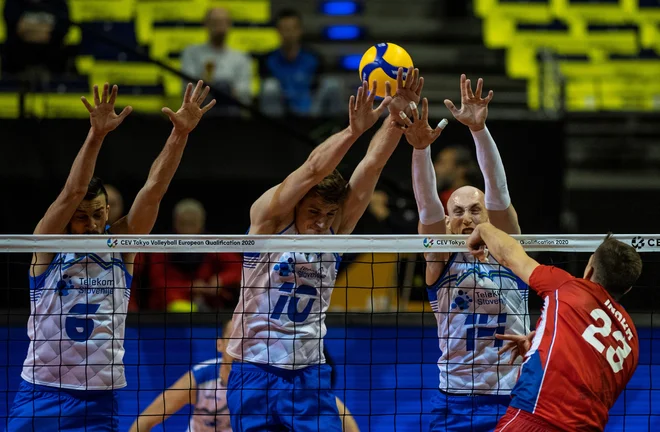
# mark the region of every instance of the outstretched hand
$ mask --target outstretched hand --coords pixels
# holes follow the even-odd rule
[[[498,352],[499,357],[508,351],[511,351],[509,365],[513,365],[518,356],[524,357],[531,347],[533,338],[537,332],[533,331],[527,335],[511,335],[513,334],[504,335],[496,334],[495,337],[500,340],[508,341],[504,347]]]
[[[493,97],[493,92],[491,89],[485,98],[482,98],[483,84],[483,79],[479,77],[475,92],[473,93],[470,80],[466,79],[466,75],[462,74],[460,78],[461,96],[461,108],[457,109],[451,100],[447,99],[443,102],[457,120],[468,127],[474,132],[484,129],[486,120],[488,115],[488,105]]]
[[[92,106],[84,96],[80,98],[90,114],[90,121],[92,129],[97,133],[101,135],[105,135],[117,128],[132,111],[132,106],[127,106],[118,116],[115,112],[114,106],[118,91],[117,85],[113,85],[111,94],[108,96],[109,88],[109,84],[105,83],[103,89],[102,96],[99,96],[99,90],[97,84],[93,88],[94,106]]]
[[[448,122],[445,118],[439,123],[435,129],[430,126],[428,120],[428,101],[425,97],[422,102],[422,111],[421,120],[416,104],[413,102],[410,103],[413,121],[402,111],[398,113],[405,125],[401,127],[404,131],[408,143],[416,149],[425,149],[439,137]]]
[[[211,109],[216,103],[215,98],[202,109],[201,105],[208,95],[211,87],[207,86],[203,89],[203,81],[199,80],[193,92],[193,86],[190,82],[186,88],[182,105],[178,111],[174,112],[169,108],[166,107],[161,110],[169,117],[177,131],[187,134],[191,132],[196,127],[203,115]]]
[[[391,104],[389,106],[389,111],[398,121],[400,112],[404,112],[410,105],[411,101],[415,105],[419,104],[422,90],[424,85],[424,78],[419,76],[419,69],[413,69],[411,66],[407,71],[405,83],[403,77],[403,68],[399,68],[397,72],[397,88]],[[390,97],[390,88],[386,86],[386,95]]]
[[[358,91],[356,96],[351,96],[349,100],[349,109],[350,129],[353,134],[360,135],[373,126],[380,117],[383,112],[392,101],[392,97],[388,95],[383,100],[377,108],[373,110],[373,106],[377,88],[377,82],[373,81],[371,92],[369,90],[367,81],[364,81]],[[386,89],[389,89],[389,85],[387,82]]]

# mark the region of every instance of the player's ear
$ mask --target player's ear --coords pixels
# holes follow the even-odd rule
[[[587,280],[591,280],[593,276],[594,271],[593,264],[594,255],[592,254],[590,257],[588,262],[585,268],[583,279]]]

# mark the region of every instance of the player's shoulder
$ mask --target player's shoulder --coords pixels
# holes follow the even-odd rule
[[[530,279],[530,285],[533,286],[536,284],[547,282],[552,282],[562,286],[565,283],[578,280],[568,272],[556,266],[539,264],[532,272]]]

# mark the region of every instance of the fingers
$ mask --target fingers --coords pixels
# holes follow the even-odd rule
[[[495,338],[502,340],[505,340],[517,342],[518,341],[526,338],[526,336],[525,335],[507,334],[495,334]]]
[[[170,119],[173,119],[175,117],[175,113],[169,108],[167,107],[163,107],[161,111],[167,115]],[[190,86],[192,85],[190,84],[189,84]]]
[[[451,100],[445,98],[444,103],[447,108],[452,114],[455,118],[459,113],[459,111],[455,106]]]
[[[490,89],[488,96],[483,100],[486,101],[488,104],[491,101],[494,95],[493,91],[491,90]]]
[[[93,113],[94,109],[84,96],[82,96],[81,99],[82,102],[85,106],[89,113]]]
[[[132,106],[126,106],[119,115],[118,118],[120,123],[133,111]]]
[[[107,83],[105,83],[103,89],[101,101],[101,103],[106,103],[108,102],[109,84]]]
[[[364,85],[360,86],[357,92],[357,94],[355,98],[355,105],[354,109],[357,109],[361,104],[363,97],[364,89]]]
[[[469,79],[467,79],[465,84],[467,93],[469,99],[474,99],[475,97],[472,90],[471,84],[471,80]]]
[[[483,88],[483,80],[482,78],[478,78],[476,89],[474,95],[477,99],[481,99],[481,96]]]
[[[95,106],[97,106],[101,104],[101,102],[99,94],[98,85],[94,85],[93,89],[93,93]]]
[[[184,96],[183,103],[190,103],[191,101],[192,91],[193,87],[192,83],[188,83]]]
[[[375,99],[377,88],[377,82],[375,79],[372,83],[372,88],[367,99],[367,103],[368,101],[373,107],[373,103]]]
[[[399,114],[400,117],[406,126],[412,126],[413,124],[412,122],[408,117],[402,110]]]
[[[429,112],[428,106],[428,102],[427,98],[424,98],[422,101],[422,114],[421,118],[423,122],[428,123],[428,110]]]
[[[500,356],[504,354],[512,349],[516,347],[516,344],[512,342],[510,342],[506,344],[498,351],[498,355]],[[495,336],[497,337],[498,335],[496,334]]]
[[[383,112],[389,105],[392,101],[392,97],[390,96],[386,96],[376,110],[375,110],[379,116],[383,113]]]
[[[391,97],[392,96],[391,91],[391,85],[390,81],[386,81],[385,84],[385,93],[386,97],[389,96]]]
[[[448,123],[449,122],[445,119],[444,119],[440,121],[436,128],[433,132],[433,140],[435,141],[441,134]]]
[[[192,103],[196,102],[200,95],[201,90],[203,86],[203,81],[201,80],[199,80],[196,85],[192,94],[190,102]]]
[[[408,70],[408,72],[405,84],[406,85],[406,89],[410,90],[414,92],[416,91],[418,84],[419,69],[413,69],[412,65]]]
[[[349,122],[352,123],[353,121],[355,109],[355,96],[353,95],[351,95],[349,99]]]
[[[520,354],[518,349],[516,348],[514,348],[511,352],[509,363],[509,365],[513,365],[515,361],[518,357]]]
[[[400,89],[404,88],[403,73],[403,69],[404,68],[400,67],[397,72],[397,90]]]
[[[369,96],[369,85],[367,81],[363,81],[362,86],[362,91],[363,89],[362,96],[362,103],[365,104],[367,103]]]
[[[461,100],[462,101],[467,100],[468,98],[467,90],[466,85],[466,76],[465,74],[461,74],[460,80]]]
[[[210,87],[208,86],[207,85],[204,89],[204,90],[197,100],[196,101],[197,104],[201,106],[201,105],[207,97],[210,91]]]
[[[115,84],[112,88],[112,93],[111,91],[110,97],[108,103],[114,105],[115,103],[118,92],[118,86],[116,85]]]
[[[209,111],[214,105],[215,107],[216,101],[214,98],[213,100],[203,108],[202,109],[202,115]]]
[[[424,84],[424,78],[420,76],[419,81],[417,88],[415,92],[418,95],[416,96],[421,96],[421,94]]]
[[[409,106],[411,110],[412,114],[412,117],[415,122],[419,120],[420,116],[419,117],[419,112],[416,104],[414,103],[416,102],[410,102]]]

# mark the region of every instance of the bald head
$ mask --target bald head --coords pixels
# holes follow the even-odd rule
[[[488,214],[485,205],[485,197],[483,191],[471,186],[464,186],[454,191],[448,201],[449,225],[452,234],[470,234],[478,224],[483,223],[488,221]]]
[[[231,17],[229,12],[227,9],[220,7],[210,8],[207,13],[205,21],[205,25],[209,33],[209,38],[211,43],[218,48],[224,46],[227,33],[231,26]]]
[[[108,220],[108,224],[112,225],[115,222],[123,215],[124,209],[123,197],[122,196],[118,189],[111,185],[107,184],[106,183],[105,187],[107,194],[108,205],[110,206],[110,212]]]

